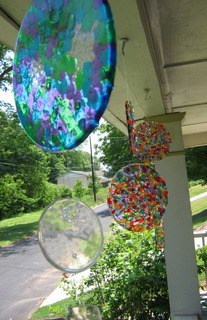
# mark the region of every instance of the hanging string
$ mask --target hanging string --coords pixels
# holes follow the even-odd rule
[[[125,84],[126,98],[126,102],[131,101],[130,98],[129,90],[129,86],[127,70],[125,56],[125,51],[126,45],[129,40],[128,38],[123,38],[121,39],[122,43],[122,50],[121,48],[122,54],[122,63],[124,72]],[[139,106],[140,110],[141,109],[145,116],[144,117],[144,118],[138,120],[146,120],[147,116],[144,110]]]
[[[127,38],[123,38],[122,40],[121,38],[122,44],[122,61],[124,72],[125,83],[126,97],[126,101],[127,101],[131,100],[129,98],[129,91],[128,80],[126,67],[125,54],[125,49],[126,43],[130,40]]]

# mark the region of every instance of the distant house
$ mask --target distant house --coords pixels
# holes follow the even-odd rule
[[[73,188],[74,185],[77,179],[81,180],[84,187],[87,187],[89,182],[91,181],[91,175],[92,175],[91,171],[87,172],[79,171],[71,171],[67,173],[59,177],[58,176],[57,183],[60,184],[65,185],[71,188]],[[102,171],[95,171],[95,174],[98,176],[103,187],[107,187],[111,179],[104,177]]]

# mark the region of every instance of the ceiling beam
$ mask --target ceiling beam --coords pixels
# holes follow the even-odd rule
[[[2,30],[1,33],[1,42],[3,43],[9,48],[13,50],[15,49],[15,46],[18,33],[20,27],[18,23],[16,22],[0,7],[0,29]]]
[[[206,146],[207,144],[207,132],[201,132],[203,133],[191,134],[185,135],[183,136],[184,146],[186,148],[202,146]]]
[[[163,69],[164,63],[163,52],[162,37],[159,19],[159,14],[157,6],[157,0],[136,0],[139,9],[142,22],[148,43],[149,48],[154,64],[162,95],[162,98],[166,114],[172,112],[172,103],[171,92],[169,84],[167,75],[164,68]]]
[[[166,64],[164,65],[164,69],[166,69],[176,67],[188,65],[198,64],[201,63],[205,63],[207,62],[207,58],[203,58],[205,59],[200,59],[189,61],[178,62],[176,63]]]

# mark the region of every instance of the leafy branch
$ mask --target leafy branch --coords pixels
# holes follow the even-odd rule
[[[12,65],[10,66],[3,71],[0,75],[0,82],[6,80],[5,77],[8,73],[12,71]]]

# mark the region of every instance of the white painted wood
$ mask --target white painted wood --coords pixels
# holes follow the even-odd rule
[[[197,315],[201,314],[198,279],[195,252],[193,233],[192,220],[186,170],[185,156],[182,154],[168,157],[156,163],[156,167],[161,176],[166,180],[166,182],[169,194],[169,204],[164,218],[165,238],[165,252],[167,272],[171,314],[173,320],[180,320],[181,318],[175,318],[176,315],[185,316],[189,314],[193,315]],[[177,150],[178,152],[183,150],[181,126],[179,122],[170,123],[165,123],[170,132],[176,132],[176,135],[172,134],[172,141],[173,149],[178,146]],[[193,320],[198,318],[183,318],[186,320]]]
[[[189,315],[187,316],[175,316],[171,319],[174,320],[198,320],[198,316],[196,315]]]
[[[175,316],[171,319],[174,320],[198,320],[198,316]]]

